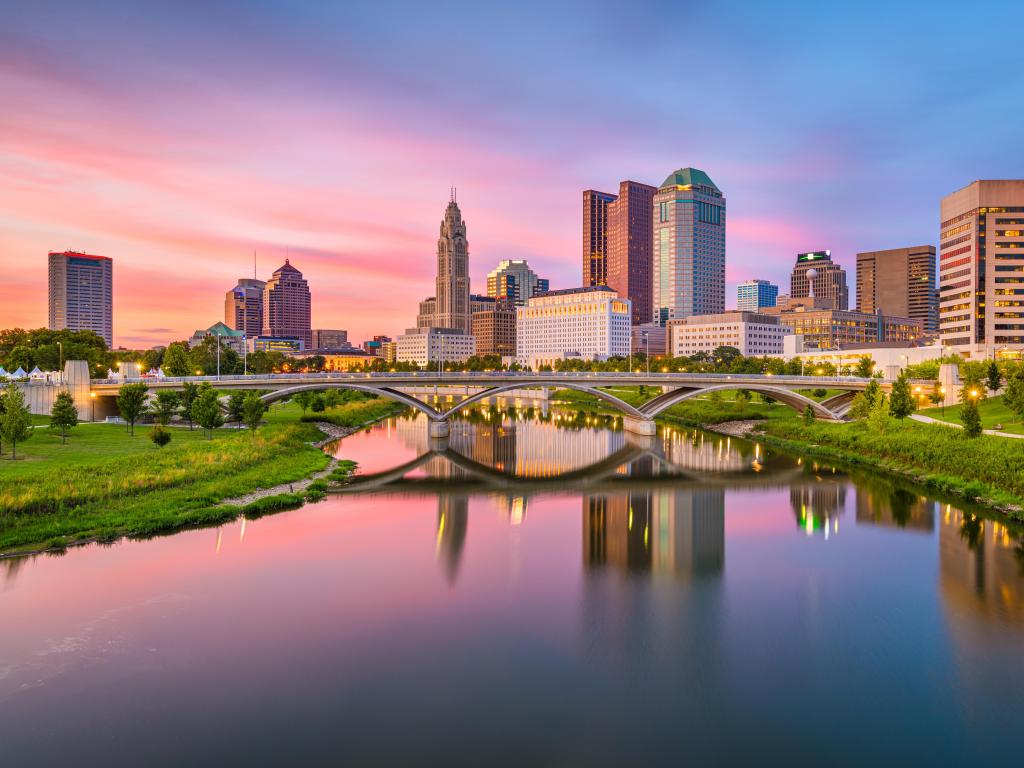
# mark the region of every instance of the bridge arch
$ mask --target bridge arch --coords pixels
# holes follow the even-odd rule
[[[261,398],[265,405],[288,398],[305,391],[324,391],[330,389],[350,389],[383,396],[420,411],[434,421],[441,421],[448,418],[426,403],[412,396],[389,387],[368,385],[347,381],[323,381],[317,383],[298,385],[274,391],[264,394]]]
[[[572,381],[558,382],[533,382],[526,381],[497,386],[472,394],[442,414],[442,419],[448,419],[462,409],[473,404],[502,393],[529,388],[544,387],[563,389],[570,389],[590,394],[608,403],[625,415],[644,420],[644,415],[640,410],[617,397],[607,392],[594,387]]]
[[[738,381],[733,384],[723,384],[704,387],[674,390],[659,396],[641,406],[642,418],[652,419],[670,407],[686,400],[714,391],[725,391],[743,389],[768,395],[799,412],[810,406],[816,417],[835,421],[839,417],[825,405],[794,391],[783,387],[762,385],[745,381]]]

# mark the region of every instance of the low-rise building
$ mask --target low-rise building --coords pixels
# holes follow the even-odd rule
[[[201,345],[207,337],[218,337],[224,346],[232,349],[241,355],[246,351],[246,337],[244,332],[232,329],[222,322],[218,322],[208,328],[196,330],[190,338],[188,344],[190,348]]]
[[[464,334],[461,330],[446,328],[418,328],[407,329],[405,334],[398,336],[396,343],[396,360],[406,362],[413,362],[422,367],[429,366],[439,362],[461,362],[475,354],[475,341],[472,335]]]
[[[350,346],[348,340],[348,333],[346,330],[334,329],[312,329],[312,348],[318,350],[347,350]]]
[[[516,307],[511,299],[501,299],[495,302],[493,308],[472,313],[472,334],[476,340],[476,355],[497,355],[503,357],[513,357],[516,353]]]
[[[716,314],[691,316],[667,322],[669,354],[674,357],[689,357],[699,353],[711,354],[719,347],[734,347],[746,356],[781,356],[784,348],[783,339],[791,331],[777,316],[745,311],[734,311]]]
[[[783,357],[787,359],[799,359],[804,361],[809,368],[818,363],[831,363],[839,369],[856,366],[863,357],[870,357],[874,363],[875,371],[887,374],[894,369],[901,370],[907,366],[931,360],[939,360],[943,355],[943,346],[937,343],[924,346],[916,346],[908,342],[882,342],[839,349],[830,349],[804,348],[802,335],[788,335],[785,340]]]
[[[327,353],[322,355],[324,359],[324,370],[333,372],[336,371],[342,371],[359,370],[373,363],[377,359],[376,355],[360,350],[353,349],[353,350],[340,353]]]
[[[923,337],[923,326],[921,321],[908,318],[836,309],[832,299],[809,297],[799,298],[793,297],[772,307],[762,309],[761,313],[775,315],[796,334],[802,335],[805,349],[836,349],[859,346],[877,342],[916,342]]]
[[[265,351],[266,352],[281,352],[285,354],[290,354],[305,351],[304,339],[297,337],[260,336],[253,338],[248,338],[247,343],[249,352]]]
[[[521,364],[536,368],[566,359],[603,360],[613,356],[628,356],[631,348],[631,305],[629,300],[620,298],[617,292],[605,286],[591,286],[580,288],[552,291],[529,299],[526,305],[517,310],[517,359]]]
[[[633,325],[632,330],[632,341],[631,345],[634,352],[643,352],[652,357],[665,355],[667,347],[667,337],[666,328],[658,323],[646,323],[639,325]]]

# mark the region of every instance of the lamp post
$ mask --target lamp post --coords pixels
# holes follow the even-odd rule
[[[242,336],[243,346],[243,376],[247,376],[247,337],[244,333]]]
[[[221,344],[220,337],[221,337],[219,329],[215,335],[217,342],[217,380],[219,381],[221,376],[220,367],[220,350]]]
[[[64,383],[64,376],[63,353],[63,349],[62,342],[58,341],[59,355],[59,362],[58,369],[61,382]]]
[[[96,392],[90,392],[91,412],[91,421],[95,423],[95,406]]]
[[[646,372],[649,377],[650,374],[650,367],[649,344],[649,330],[643,330],[642,333],[644,341],[645,346]]]
[[[942,386],[939,391],[942,396],[941,407],[941,412],[944,419],[944,412],[945,402],[946,390],[944,386]]]

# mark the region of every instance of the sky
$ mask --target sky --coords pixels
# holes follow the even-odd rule
[[[676,167],[705,169],[727,198],[727,305],[735,305],[735,283],[758,276],[786,286],[796,252],[828,248],[848,270],[852,298],[856,252],[937,242],[939,198],[979,178],[1024,178],[1024,60],[1017,33],[1024,28],[1024,2],[873,2],[474,2],[187,2],[0,1],[0,328],[46,326],[46,252],[73,248],[115,259],[115,345],[146,347],[182,338],[223,318],[224,293],[256,267],[263,280],[289,257],[311,284],[313,327],[348,329],[354,342],[414,326],[418,301],[433,294],[438,229],[452,185],[467,223],[472,289],[484,293],[487,273],[502,259],[524,258],[557,288],[581,284],[582,190],[615,191],[624,178],[658,185]]]

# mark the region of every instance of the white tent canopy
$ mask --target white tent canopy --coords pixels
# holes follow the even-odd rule
[[[25,371],[20,367],[12,374],[13,378],[25,378],[27,375]]]

